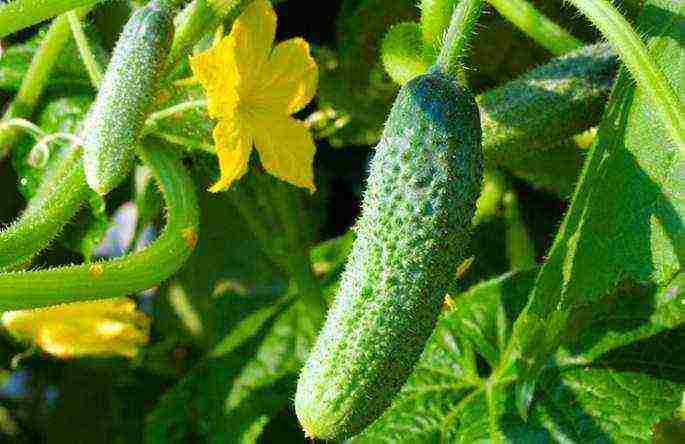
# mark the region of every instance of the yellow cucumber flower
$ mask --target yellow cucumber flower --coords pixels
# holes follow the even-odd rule
[[[268,0],[254,0],[234,22],[230,35],[219,40],[209,49],[190,58],[190,63],[195,78],[205,89],[209,116],[219,121],[213,132],[221,173],[220,180],[209,189],[213,192],[226,190],[247,171],[250,155],[254,144],[266,171],[283,180],[314,192],[313,163],[315,148],[313,139],[304,123],[291,117],[311,101],[316,91],[318,71],[306,41],[297,37],[280,43],[272,49],[276,27],[276,15]]]
[[[1,321],[3,325],[12,335],[21,340],[33,342],[47,353],[60,358],[69,358],[87,356],[113,356],[117,355],[132,358],[138,353],[139,347],[147,343],[150,324],[149,317],[137,310],[135,302],[127,298],[117,298],[98,301],[71,303],[52,307],[30,310],[8,311],[2,314]]]

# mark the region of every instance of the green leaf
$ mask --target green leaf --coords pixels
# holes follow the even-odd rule
[[[659,291],[652,286],[625,286],[604,298],[597,304],[575,313],[567,332],[564,348],[557,353],[557,359],[561,362],[572,362],[578,364],[588,362],[611,350],[661,333],[679,326],[685,321],[685,273],[680,273],[669,283]]]
[[[58,139],[47,145],[48,153],[44,158],[37,162],[29,154],[38,144],[40,137],[33,137],[25,136],[22,142],[12,149],[12,164],[20,178],[19,189],[23,196],[28,200],[34,196],[39,185],[43,179],[45,173],[50,171],[52,167],[60,157],[64,148],[71,142],[63,138]],[[76,136],[80,130],[80,125],[92,102],[92,97],[88,95],[74,95],[76,96],[63,97],[50,101],[36,119],[36,123],[47,136],[57,133],[64,133]]]
[[[519,414],[513,376],[502,373],[502,357],[510,337],[513,323],[525,304],[527,295],[534,284],[536,269],[525,272],[505,275],[478,285],[456,300],[456,308],[442,317],[413,375],[385,415],[359,436],[354,442],[391,442],[414,443],[439,442],[506,442],[517,443],[540,442],[650,442],[652,426],[671,417],[680,405],[684,385],[682,377],[685,361],[682,351],[685,332],[682,328],[664,331],[664,318],[670,319],[668,326],[681,325],[685,320],[685,308],[682,303],[685,292],[681,281],[654,293],[625,293],[616,298],[619,307],[615,310],[601,308],[593,314],[596,324],[585,327],[592,330],[593,339],[569,337],[582,360],[564,360],[563,354],[547,365],[533,393],[527,422]],[[643,311],[657,306],[651,317],[627,324],[625,314]],[[598,356],[592,342],[598,339],[612,343]],[[639,339],[661,332],[650,338],[651,352]],[[624,328],[619,334],[605,328],[622,324]]]
[[[253,336],[228,353],[207,358],[190,371],[178,384],[170,389],[160,400],[157,406],[148,419],[145,435],[145,442],[153,443],[164,442],[186,442],[196,439],[207,442],[213,439],[226,442],[228,437],[232,437],[230,442],[240,442],[241,435],[254,433],[253,426],[262,415],[258,414],[252,417],[240,418],[240,412],[235,405],[229,406],[228,401],[240,396],[240,390],[236,384],[249,363],[263,364],[264,344],[268,347],[275,345],[280,349],[265,350],[272,353],[270,364],[277,364],[277,373],[288,368],[292,361],[292,357],[282,363],[283,355],[278,353],[284,346],[289,353],[290,338],[279,333],[290,331],[292,318],[287,310],[277,318],[273,318],[265,325],[258,326]],[[252,407],[268,408],[269,403],[283,404],[269,396],[260,397],[255,394],[262,403]],[[263,391],[268,391],[268,384]]]
[[[633,82],[623,69],[616,83],[594,145],[590,152],[569,210],[535,285],[528,309],[517,323],[516,342],[512,350],[521,357],[519,364],[533,376],[556,349],[568,319],[574,312],[592,306],[621,285],[665,286],[681,268],[685,246],[685,201],[680,196],[685,188],[685,177],[682,173],[685,163],[684,152],[670,140],[662,122],[655,119],[650,99]],[[685,79],[680,61],[685,54],[681,43],[685,35],[685,29],[679,21],[685,7],[681,1],[655,0],[648,3],[639,21],[641,27],[650,37],[648,41],[652,55],[681,95],[685,94]]]
[[[6,49],[0,59],[0,89],[13,92],[18,90],[24,77],[39,46],[44,33],[43,29],[35,36],[23,43],[13,45]],[[66,87],[91,88],[91,84],[85,66],[80,57],[76,44],[73,39],[69,39],[56,64],[50,76],[50,80],[47,84],[49,90],[60,90]],[[87,34],[91,48],[97,60],[102,67],[107,65],[107,56],[96,33],[89,28]]]
[[[308,306],[304,296],[294,302],[298,291],[295,278],[287,292],[287,277],[298,270],[298,257],[308,261],[305,251],[317,231],[312,223],[312,202],[299,190],[254,168],[227,192],[218,194],[201,193],[202,223],[203,229],[195,254],[157,300],[156,326],[168,337],[188,340],[188,333],[197,347],[206,350],[206,357],[162,398],[150,420],[147,435],[148,442],[186,442],[196,436],[242,442],[253,442],[271,417],[287,404],[294,391],[297,374],[323,317],[323,306]],[[338,269],[333,247],[324,251],[316,251],[312,256],[329,261],[328,268],[321,266],[321,279],[326,282],[330,273]],[[204,189],[212,179],[201,164],[197,169],[198,181]]]
[[[433,62],[435,60],[423,57],[423,43],[420,29],[418,24],[413,22],[403,22],[392,26],[385,36],[382,43],[381,54],[384,67],[393,80],[399,84],[402,85],[418,75],[425,73]]]
[[[187,442],[191,437],[224,442],[255,442],[270,419],[290,402],[294,394],[297,375],[308,354],[324,315],[317,307],[308,306],[303,299],[296,299],[295,289],[291,288],[287,294],[242,318],[214,348],[205,359],[164,396],[149,419],[145,442]],[[327,288],[326,283],[335,286],[354,236],[350,234],[318,244],[311,252],[313,268],[317,271],[322,287]],[[258,299],[263,296],[256,294],[251,297]]]
[[[293,301],[292,295],[284,297],[274,305],[265,307],[247,318],[214,349],[208,358],[204,360],[164,396],[150,418],[146,434],[146,442],[186,442],[194,436],[206,441],[211,439],[226,442],[254,442],[269,419],[285,406],[293,396],[297,375],[310,349],[324,313],[317,313],[315,307],[306,306],[303,300]]]

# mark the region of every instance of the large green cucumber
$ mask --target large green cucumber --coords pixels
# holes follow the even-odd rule
[[[144,124],[147,113],[154,100],[173,37],[173,12],[167,4],[154,0],[135,12],[125,26],[114,50],[112,58],[102,82],[99,92],[83,127],[84,167],[88,185],[99,194],[106,194],[128,176],[131,168],[138,136]]]
[[[479,112],[473,96],[443,73],[435,71],[415,78],[403,86],[391,111],[372,163],[361,216],[356,225],[357,236],[337,295],[313,351],[300,376],[295,402],[297,415],[308,436],[325,439],[340,439],[356,434],[381,415],[409,376],[433,329],[449,284],[454,281],[456,267],[465,259],[468,249],[471,222],[482,183],[482,156]]]

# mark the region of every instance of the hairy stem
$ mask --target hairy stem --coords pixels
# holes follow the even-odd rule
[[[523,31],[539,44],[555,55],[560,55],[577,49],[585,45],[583,43],[537,10],[532,4],[525,0],[487,0],[499,13]]]
[[[80,19],[74,11],[66,13],[72,33],[75,40],[82,60],[85,66],[91,82],[96,89],[98,89],[102,80],[103,75],[103,71],[96,59],[91,49],[86,36]]]
[[[175,273],[183,264],[193,250],[197,242],[199,218],[198,202],[194,184],[177,155],[170,150],[142,147],[138,150],[141,158],[151,169],[164,197],[167,210],[167,222],[163,234],[142,251],[106,262],[77,265],[32,272],[15,272],[0,274],[0,311],[35,308],[63,303],[118,297],[138,292],[156,285]]]
[[[54,171],[45,177],[36,194],[18,220],[6,229],[0,232],[0,270],[27,262],[38,252],[47,246],[57,235],[78,210],[86,199],[88,190],[85,180],[85,176],[81,160],[81,147],[72,146],[56,167]]]
[[[654,106],[659,116],[664,123],[671,138],[679,147],[681,151],[685,151],[685,108],[678,98],[672,86],[650,56],[646,47],[636,32],[622,15],[608,2],[604,0],[568,0],[576,7],[599,29],[615,49],[637,83],[638,87],[645,92]]]
[[[206,107],[206,100],[202,99],[197,100],[193,100],[182,102],[164,109],[155,112],[150,114],[145,122],[145,126],[143,129],[143,134],[153,133],[157,122],[184,112],[190,110],[202,109]]]
[[[484,0],[462,0],[455,8],[440,52],[436,64],[445,72],[456,76],[460,76],[460,63],[467,53],[470,41],[474,33],[475,27],[483,8]]]
[[[445,31],[449,26],[451,16],[460,0],[419,0],[418,4],[421,14],[420,22],[421,34],[424,45],[437,55],[439,51]]]

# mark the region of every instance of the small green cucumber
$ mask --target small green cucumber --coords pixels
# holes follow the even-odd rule
[[[165,4],[154,0],[135,12],[125,26],[114,50],[113,55],[96,98],[83,127],[84,167],[88,185],[99,194],[105,195],[129,175],[137,141],[148,111],[155,97],[173,37],[173,11]]]
[[[361,216],[356,225],[357,236],[336,297],[314,348],[300,376],[295,401],[296,414],[308,436],[324,439],[339,439],[355,435],[381,415],[406,381],[432,332],[448,287],[454,281],[456,268],[467,257],[471,223],[482,184],[483,160],[479,112],[474,97],[444,73],[434,70],[427,74],[416,77],[403,86],[393,106],[371,165]]]

